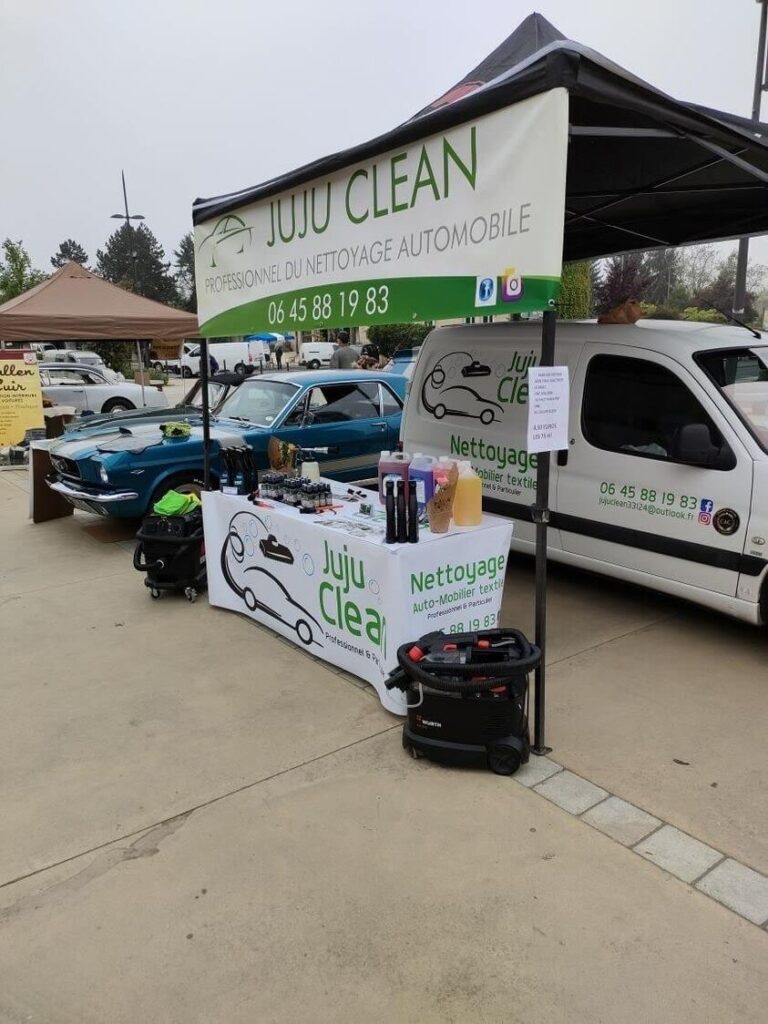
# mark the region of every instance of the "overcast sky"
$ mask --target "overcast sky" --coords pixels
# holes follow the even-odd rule
[[[255,184],[308,161],[370,138],[400,123],[461,78],[532,12],[530,0],[81,0],[0,0],[0,87],[3,139],[0,151],[0,237],[22,238],[37,266],[50,271],[49,259],[63,238],[75,237],[92,258],[116,224],[109,215],[122,210],[120,171],[125,169],[131,211],[143,214],[169,255],[191,224],[191,201]],[[543,0],[535,7],[564,34],[596,49],[673,96],[745,115],[750,113],[760,7],[754,0]],[[768,264],[768,237],[751,243],[754,257]]]

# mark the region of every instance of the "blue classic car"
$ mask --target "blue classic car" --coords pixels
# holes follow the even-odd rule
[[[380,451],[397,447],[406,382],[403,376],[371,371],[320,371],[301,373],[273,373],[249,379],[227,397],[211,418],[211,473],[214,487],[219,479],[219,447],[247,443],[259,454],[259,468],[267,468],[267,445],[272,435],[305,448],[329,448],[328,454],[317,456],[322,474],[342,480],[357,480],[375,475]],[[158,422],[102,422],[70,439],[65,436],[50,450],[54,473],[48,484],[79,509],[124,518],[142,517],[168,489],[199,490],[203,468],[202,417],[186,415],[192,431],[188,437],[164,438]]]

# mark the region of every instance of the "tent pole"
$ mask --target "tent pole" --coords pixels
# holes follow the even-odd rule
[[[209,391],[208,385],[209,379],[209,366],[208,343],[207,338],[202,337],[200,346],[199,377],[201,382],[202,396],[203,438],[203,487],[205,491],[210,491],[210,424]]]
[[[137,339],[135,343],[140,376],[141,386],[142,407],[146,409],[144,376],[144,366],[141,354],[141,348],[140,341]]]
[[[535,672],[534,715],[534,738],[532,753],[542,756],[551,752],[551,748],[545,745],[546,667],[547,559],[547,537],[549,517],[550,452],[539,452],[537,459],[536,501],[532,511],[536,529],[535,570],[535,642],[541,652],[540,662]],[[543,313],[542,340],[540,366],[550,366],[554,365],[555,345],[556,313],[550,310]]]

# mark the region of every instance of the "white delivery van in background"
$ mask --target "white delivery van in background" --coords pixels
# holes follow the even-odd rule
[[[265,341],[252,340],[250,341],[209,341],[208,348],[218,365],[218,369],[232,371],[244,378],[257,370],[263,370],[269,363],[269,346]],[[200,347],[196,345],[190,352],[182,355],[182,376],[199,375]]]
[[[303,367],[310,369],[316,369],[329,366],[331,357],[337,346],[329,342],[306,342],[299,345],[298,358],[298,364]]]
[[[741,327],[666,321],[641,321],[634,326],[562,322],[557,327],[555,363],[568,366],[570,377],[569,447],[551,459],[549,554],[551,558],[695,601],[753,623],[768,622],[768,344]],[[527,454],[527,369],[539,362],[541,323],[509,322],[437,328],[426,339],[412,379],[401,429],[403,449],[470,460],[483,478],[486,510],[516,519],[512,549],[533,553],[535,536],[529,508],[535,500],[536,456]]]

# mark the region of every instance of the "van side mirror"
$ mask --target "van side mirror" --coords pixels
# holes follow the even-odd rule
[[[725,443],[721,449],[713,444],[708,426],[702,423],[690,423],[684,425],[679,429],[675,438],[672,455],[675,460],[691,465],[719,469],[731,469],[735,464],[735,460],[731,451]]]

